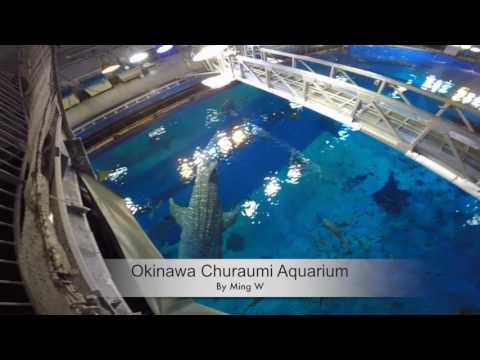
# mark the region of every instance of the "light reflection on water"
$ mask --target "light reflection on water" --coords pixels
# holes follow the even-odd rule
[[[221,113],[219,110],[210,108],[206,108],[206,113],[205,126],[208,127],[213,123],[217,123],[217,122],[221,121]]]
[[[294,185],[298,184],[300,179],[302,175],[302,171],[303,167],[302,164],[298,163],[294,163],[289,166],[287,174],[287,178],[286,182],[290,184],[294,184]]]
[[[442,54],[430,54],[411,49],[397,49],[391,46],[352,46],[347,50],[342,51],[320,54],[319,58],[376,72],[430,92],[478,109],[480,108],[480,82],[476,81],[480,74],[478,65],[470,63]],[[398,100],[400,98],[398,91],[394,91],[388,95]],[[339,74],[335,77],[342,81],[349,81],[344,74]],[[349,74],[352,78],[356,79],[355,75]],[[454,76],[457,80],[453,80]]]
[[[264,193],[267,198],[267,199],[271,203],[278,194],[282,188],[281,184],[281,180],[278,177],[274,176],[268,176],[270,177],[265,177],[264,189]]]
[[[100,175],[100,177],[113,183],[123,183],[122,180],[126,180],[125,179],[128,174],[128,167],[122,166],[124,167],[119,167],[111,171],[103,171]]]
[[[246,200],[242,205],[242,207],[241,214],[246,217],[252,219],[251,224],[255,224],[255,219],[258,213],[258,209],[260,205],[256,201],[252,200]]]
[[[166,132],[166,131],[165,127],[161,126],[160,127],[156,129],[151,131],[148,133],[148,137],[156,141],[158,141],[161,139],[161,135],[165,134]]]
[[[128,197],[124,199],[124,201],[126,206],[131,212],[134,216],[137,212],[143,208],[139,205],[134,203],[132,199]]]
[[[145,150],[145,160],[128,160],[133,149],[143,150],[133,141],[119,144],[117,148],[99,155],[94,164],[100,168],[128,168],[117,172],[108,184],[121,193],[145,230],[166,257],[176,257],[176,248],[180,234],[180,228],[170,220],[167,199],[171,197],[180,198],[182,205],[188,202],[196,169],[208,156],[220,160],[220,190],[226,211],[236,204],[241,204],[241,217],[224,234],[224,241],[234,240],[244,245],[227,248],[224,256],[228,258],[299,257],[335,258],[343,256],[380,258],[430,255],[439,260],[438,269],[458,268],[465,273],[458,276],[467,286],[442,275],[441,279],[444,295],[438,302],[409,307],[402,299],[393,304],[390,300],[320,300],[308,302],[303,300],[267,299],[250,306],[250,299],[243,300],[245,306],[239,306],[240,300],[203,301],[207,304],[231,313],[332,313],[454,312],[458,307],[470,304],[476,295],[474,266],[480,246],[473,239],[478,238],[479,220],[478,202],[431,173],[364,135],[320,117],[309,110],[245,86],[240,85],[193,106],[170,120],[165,118],[161,121],[169,132],[159,136],[159,141],[148,143],[149,151]],[[373,197],[388,181],[391,172],[400,191],[412,193],[409,201],[396,216],[389,213],[374,201]],[[419,74],[415,79],[410,73],[407,78],[420,87],[428,75]],[[199,119],[187,132],[179,133],[178,127],[193,123],[192,119]],[[437,81],[444,78],[437,74],[431,88],[439,92],[442,87]],[[169,147],[163,135],[176,137],[177,142]],[[235,118],[231,99],[235,100],[236,112],[249,121]],[[448,96],[455,93],[456,88],[450,88]],[[240,106],[239,98],[248,99]],[[292,117],[293,110],[301,115]],[[207,116],[213,116],[214,121],[209,121]],[[149,204],[159,204],[156,209]]]
[[[179,158],[177,161],[178,165],[177,170],[182,180],[186,183],[191,182],[195,177],[196,169],[209,159],[222,160],[227,160],[231,154],[233,150],[238,148],[243,145],[247,144],[253,135],[251,128],[251,124],[245,122],[242,124],[236,125],[231,129],[227,131],[218,131],[212,138],[204,149],[197,147],[190,158]]]

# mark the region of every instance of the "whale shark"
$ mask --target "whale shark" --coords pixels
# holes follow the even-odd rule
[[[240,211],[240,206],[235,207],[232,211],[224,213],[218,192],[218,163],[216,159],[208,159],[197,166],[196,173],[196,177],[188,207],[183,207],[176,204],[172,198],[169,199],[170,212],[177,223],[182,228],[181,237],[179,244],[179,258],[208,258],[217,259],[222,257],[222,232],[234,223]]]

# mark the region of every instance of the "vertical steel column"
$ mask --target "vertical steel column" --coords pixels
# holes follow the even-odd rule
[[[463,175],[467,178],[468,178],[465,164],[462,159],[458,151],[449,135],[445,135],[445,137],[449,146],[454,154],[455,158],[457,159],[460,164]]]
[[[455,109],[467,128],[470,132],[476,132],[471,124],[460,109],[456,108]]]
[[[383,91],[385,87],[386,83],[384,80],[382,80],[379,87],[377,91],[378,94],[382,95]]]
[[[267,65],[266,64],[264,68],[265,72],[265,76],[266,84],[267,88],[270,88],[271,75]]]
[[[307,81],[303,76],[302,80],[303,78],[303,97],[304,101],[307,101],[308,99],[308,83]]]
[[[336,77],[335,76],[336,71],[334,66],[331,66],[330,72],[329,76],[332,78]]]

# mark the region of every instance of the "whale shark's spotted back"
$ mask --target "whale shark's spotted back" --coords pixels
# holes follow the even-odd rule
[[[179,258],[222,258],[221,245],[222,233],[228,226],[234,222],[239,212],[239,207],[228,213],[224,213],[218,193],[218,164],[216,160],[207,160],[197,167],[197,172],[192,194],[188,207],[183,207],[176,205],[172,199],[170,199],[170,210],[177,223],[182,227],[181,239],[179,245]]]

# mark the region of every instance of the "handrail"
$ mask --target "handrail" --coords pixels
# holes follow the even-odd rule
[[[237,55],[236,58],[241,61],[248,62],[273,70],[295,74],[310,82],[314,82],[317,80],[332,85],[336,88],[352,92],[359,95],[364,96],[365,101],[369,101],[380,98],[382,102],[389,104],[398,108],[407,113],[412,113],[412,106],[397,100],[370,90],[330,77],[320,74],[279,64],[267,63],[261,60]],[[477,135],[465,130],[464,128],[457,124],[443,120],[441,117],[437,117],[419,108],[415,108],[415,113],[421,116],[417,120],[434,130],[446,135],[453,131],[458,132],[471,140],[471,142],[480,148],[480,139]]]
[[[261,58],[224,53],[218,61],[226,64],[235,79],[299,104],[363,132],[399,150],[406,156],[420,163],[461,188],[475,197],[480,199],[480,134],[465,120],[461,109],[456,109],[464,124],[451,121],[443,115],[444,109],[436,113],[412,105],[408,100],[393,98],[383,93],[384,85],[392,85],[386,81],[381,81],[377,90],[357,85],[346,73],[340,70],[347,77],[347,81],[336,78],[331,70],[329,76],[317,72],[306,65],[307,70],[295,67],[295,62],[306,63],[296,55],[288,54],[292,59],[291,65],[284,61],[275,61],[263,51]],[[415,92],[423,92],[415,88]],[[375,78],[385,78],[379,75]]]
[[[361,69],[346,65],[336,63],[324,60],[301,55],[293,54],[271,49],[262,48],[259,50],[263,53],[269,53],[273,55],[277,55],[287,57],[292,59],[294,58],[326,66],[332,68],[339,69],[363,76],[373,79],[383,81],[388,84],[395,85],[416,93],[433,99],[443,103],[443,106],[447,105],[456,108],[473,113],[480,116],[480,110],[452,100],[446,97],[440,96],[424,90],[415,86],[366,70]]]
[[[105,119],[125,109],[127,109],[131,106],[137,104],[144,99],[148,99],[159,94],[164,91],[175,87],[183,83],[191,80],[191,78],[182,78],[173,81],[149,91],[115,107],[91,119],[86,121],[79,125],[73,130],[75,134],[83,131],[96,124],[100,120]]]

